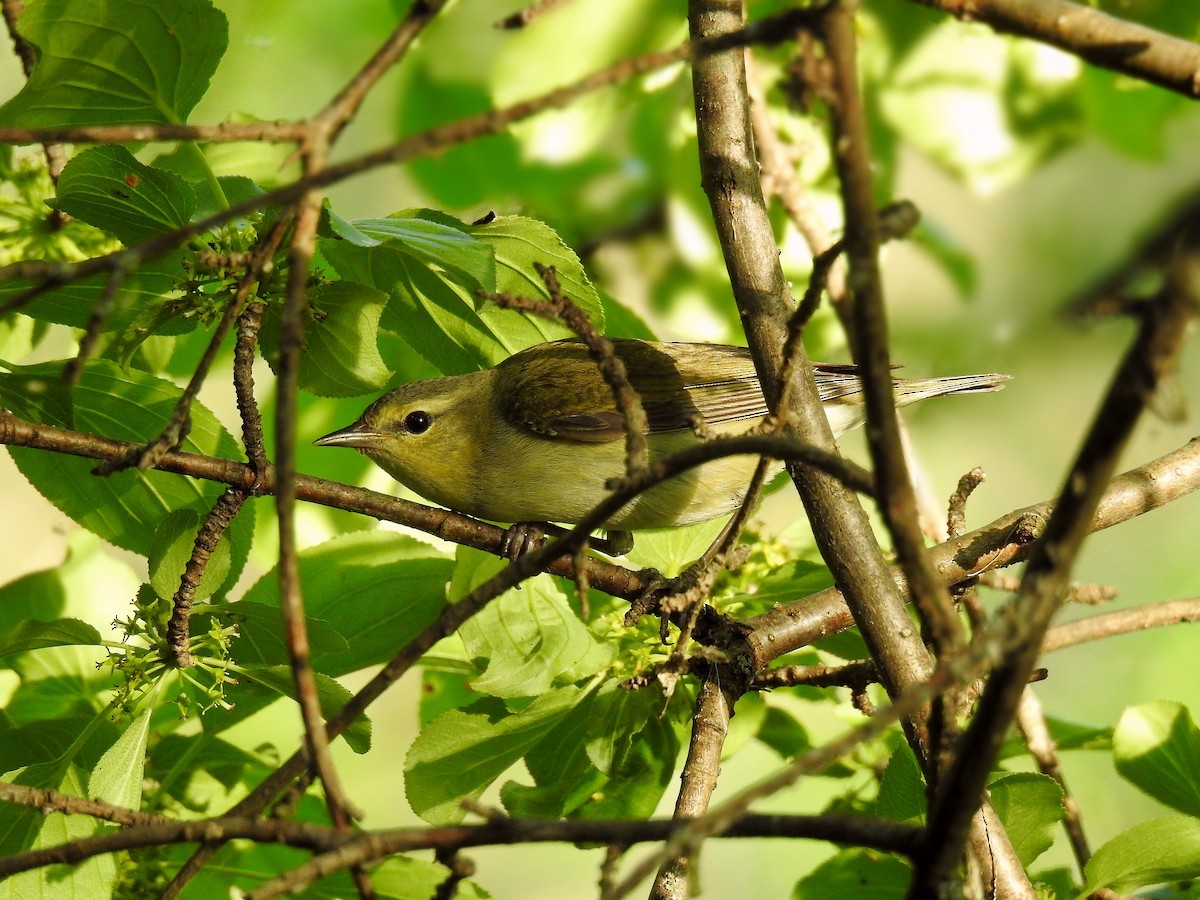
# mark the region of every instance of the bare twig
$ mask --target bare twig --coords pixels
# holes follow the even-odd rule
[[[495,22],[493,26],[499,29],[514,30],[525,28],[541,16],[563,4],[567,0],[538,0]]]
[[[1080,807],[1068,788],[1058,760],[1057,746],[1050,732],[1040,704],[1032,689],[1025,688],[1016,717],[1016,723],[1040,772],[1054,780],[1062,791],[1064,814],[1063,826],[1066,832],[1081,875],[1091,855],[1083,827]]]
[[[1152,628],[1185,623],[1200,622],[1200,598],[1189,598],[1140,606],[1085,618],[1051,628],[1047,634],[1041,650],[1044,654],[1091,641],[1099,640]]]

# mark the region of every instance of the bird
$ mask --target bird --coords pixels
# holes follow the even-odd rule
[[[565,339],[527,347],[487,370],[403,384],[372,403],[354,423],[316,439],[315,445],[355,448],[420,496],[458,512],[497,523],[576,523],[609,494],[609,482],[625,474],[625,425],[610,388],[582,340]],[[713,436],[746,432],[769,412],[748,348],[720,344],[655,342],[637,339],[611,339],[612,352],[624,363],[629,383],[639,393],[648,423],[646,438],[651,462]],[[734,511],[745,496],[758,459],[740,454],[708,462],[649,488],[601,524],[613,533],[695,524]],[[820,398],[835,436],[865,421],[864,398],[858,366],[816,363],[814,367]],[[893,379],[897,406],[936,396],[999,390],[1008,375],[985,374],[925,379]]]

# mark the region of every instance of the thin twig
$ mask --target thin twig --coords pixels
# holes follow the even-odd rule
[[[536,0],[536,1],[493,23],[495,28],[507,30],[515,30],[525,28],[542,16],[563,4],[567,0]]]
[[[1092,854],[1084,832],[1080,807],[1073,794],[1069,791],[1059,763],[1057,746],[1049,730],[1041,705],[1032,689],[1027,687],[1022,696],[1016,717],[1016,723],[1029,750],[1041,773],[1053,779],[1061,788],[1064,811],[1063,825],[1078,866],[1080,875],[1084,877],[1084,869]]]
[[[919,522],[918,506],[904,456],[896,409],[888,345],[888,332],[878,255],[881,241],[876,209],[866,114],[858,82],[853,7],[839,1],[822,20],[821,36],[832,62],[834,97],[830,107],[832,139],[846,223],[845,244],[850,271],[851,309],[854,328],[850,337],[855,360],[859,365],[866,410],[868,444],[880,488],[880,509],[892,539],[916,608],[931,637],[938,657],[957,651],[966,640],[949,594],[929,563]]]

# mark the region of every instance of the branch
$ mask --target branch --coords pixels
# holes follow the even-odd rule
[[[983,21],[998,31],[1034,39],[1073,54],[1095,65],[1123,73],[1194,99],[1200,98],[1200,45],[1099,11],[1068,0],[912,0],[918,4],[941,10],[967,21]]]
[[[1049,629],[1042,647],[1042,653],[1053,652],[1080,644],[1153,628],[1185,623],[1200,622],[1200,598],[1189,598],[1130,608],[1081,619]]]
[[[856,42],[853,5],[839,1],[824,18],[821,33],[832,63],[834,95],[830,101],[833,148],[845,218],[845,243],[849,269],[850,314],[854,324],[851,336],[855,359],[860,367],[867,417],[868,444],[879,485],[879,507],[892,538],[916,608],[939,656],[957,651],[964,643],[963,631],[946,587],[939,581],[927,557],[912,480],[905,463],[896,409],[881,272],[879,268],[880,228],[876,214],[867,120],[857,76]],[[919,656],[918,651],[893,640],[881,648],[885,654]],[[893,691],[907,682],[893,682]]]
[[[935,570],[947,584],[958,584],[984,571],[1022,562],[1055,507],[1055,501],[1046,501],[1007,514],[978,529],[929,549]],[[1200,489],[1200,437],[1182,447],[1114,479],[1105,490],[1091,523],[1092,532],[1109,528],[1156,509]],[[781,605],[746,622],[756,672],[774,659],[854,624],[839,589],[830,588],[792,603]],[[891,576],[902,582],[903,574],[894,567]]]
[[[305,475],[296,475],[297,499],[409,526],[434,536],[504,557],[504,529],[448,510],[432,507],[373,491]],[[686,470],[729,454],[749,454],[802,461],[835,474],[855,490],[871,493],[871,475],[853,463],[789,438],[776,435],[751,434],[710,440],[658,461],[637,479],[624,484],[603,509],[633,498],[638,492]],[[100,460],[121,456],[140,445],[56,427],[28,422],[0,409],[0,444],[33,448]],[[273,467],[260,473],[252,466],[231,460],[172,450],[154,466],[158,470],[218,482],[250,492],[253,496],[272,495],[278,489]],[[596,558],[588,558],[584,569],[592,586],[618,597],[634,599],[652,585],[652,578]],[[569,578],[576,574],[571,557],[561,556],[553,560],[546,571]]]
[[[1020,594],[1010,608],[1007,619],[1014,649],[993,672],[956,756],[931,805],[928,829],[929,851],[918,860],[910,897],[932,896],[949,877],[959,858],[966,821],[982,796],[987,777],[997,757],[1002,739],[1013,719],[1051,619],[1067,594],[1071,568],[1102,500],[1118,458],[1135,425],[1160,384],[1173,375],[1190,323],[1200,307],[1200,236],[1193,232],[1178,250],[1168,283],[1157,300],[1147,306],[1138,334],[1118,370],[1067,479],[1043,536],[1031,551]]]

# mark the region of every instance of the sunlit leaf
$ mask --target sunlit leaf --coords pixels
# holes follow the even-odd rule
[[[26,127],[183,122],[205,91],[228,42],[226,18],[207,0],[121,0],[120,4],[101,0],[42,0],[29,6],[19,22],[21,35],[39,49],[38,63],[23,90],[0,109],[0,125]]]

